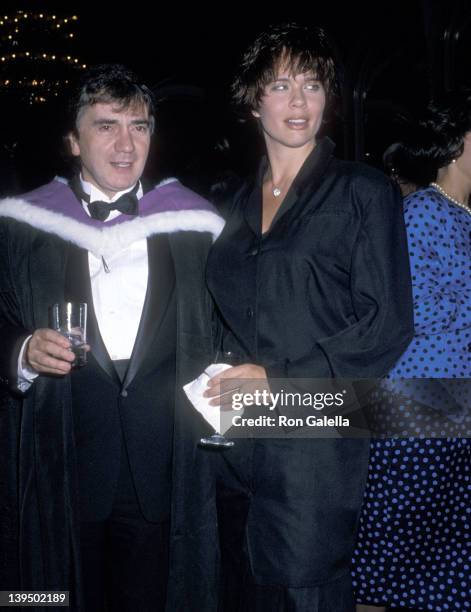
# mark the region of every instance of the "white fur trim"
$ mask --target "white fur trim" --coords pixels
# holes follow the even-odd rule
[[[165,186],[166,185],[171,183],[178,182],[178,179],[174,177],[171,177],[164,179],[157,184],[156,185],[154,188],[154,189]]]
[[[125,248],[134,242],[149,237],[154,234],[179,232],[186,231],[207,232],[212,234],[215,240],[224,227],[224,221],[214,212],[203,210],[188,210],[161,212],[143,217],[137,217],[124,223],[107,227],[105,223],[101,228],[87,226],[64,215],[35,206],[23,200],[14,198],[8,198],[0,202],[0,217],[7,217],[26,223],[36,229],[54,234],[91,252],[98,257],[110,255]]]

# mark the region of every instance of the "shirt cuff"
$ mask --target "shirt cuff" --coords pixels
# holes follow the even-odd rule
[[[23,365],[23,358],[26,346],[32,335],[29,335],[24,341],[21,347],[18,359],[17,372],[17,385],[18,389],[22,392],[26,392],[30,388],[32,384],[39,374],[32,368],[28,366]]]

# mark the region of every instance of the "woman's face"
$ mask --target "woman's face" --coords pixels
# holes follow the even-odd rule
[[[259,119],[268,148],[280,146],[291,148],[314,148],[316,135],[321,125],[326,101],[326,94],[322,83],[318,81],[312,72],[301,73],[294,76],[289,74],[289,69],[281,67],[277,72],[277,79],[266,86],[258,109],[251,112]]]

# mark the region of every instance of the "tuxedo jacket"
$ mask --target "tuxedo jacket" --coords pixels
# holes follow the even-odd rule
[[[0,383],[0,444],[3,456],[0,469],[0,536],[1,540],[0,583],[6,588],[71,590],[73,609],[81,609],[78,533],[79,520],[101,520],[109,511],[118,475],[120,451],[126,447],[141,509],[148,520],[158,521],[167,518],[171,503],[172,527],[171,583],[180,587],[169,593],[170,609],[193,609],[179,600],[210,607],[210,603],[197,599],[213,596],[195,567],[204,568],[198,557],[198,538],[212,540],[216,523],[212,502],[211,456],[196,444],[209,430],[185,398],[181,386],[196,377],[213,357],[212,305],[204,284],[204,267],[208,248],[223,224],[209,204],[176,182],[165,184],[143,196],[139,217],[104,226],[88,219],[67,185],[55,181],[24,197],[0,201]],[[149,279],[142,315],[128,370],[121,381],[101,339],[92,304],[87,251],[105,255],[107,248],[145,237],[148,245]],[[34,330],[48,326],[48,306],[63,299],[90,303],[88,337],[91,348],[87,366],[65,377],[39,376],[26,394],[16,392],[17,355],[24,338]]]

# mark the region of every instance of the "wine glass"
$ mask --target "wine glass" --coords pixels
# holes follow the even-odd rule
[[[216,430],[212,435],[200,439],[200,444],[205,447],[221,449],[226,448],[234,447],[234,441],[228,439]],[[241,364],[241,359],[240,355],[232,351],[226,351],[218,350],[215,355],[214,364],[225,364],[233,366]]]

